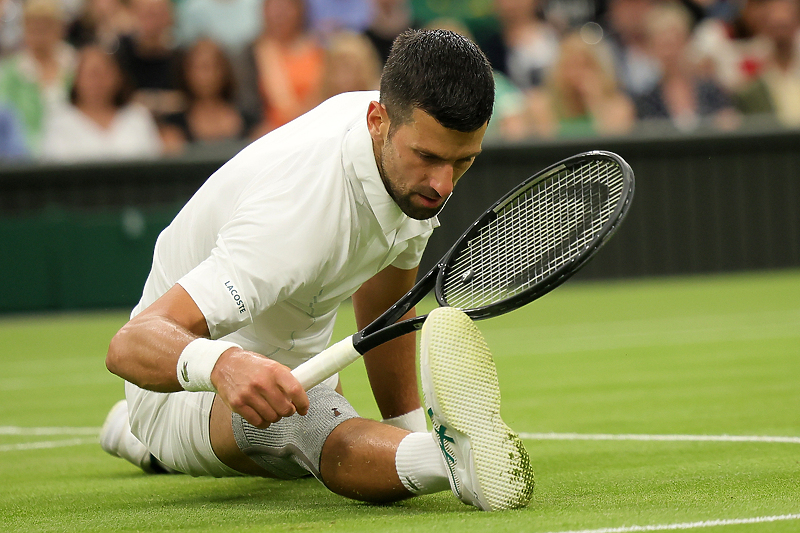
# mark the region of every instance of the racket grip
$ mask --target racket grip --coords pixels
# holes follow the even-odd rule
[[[308,390],[346,367],[362,355],[353,347],[353,338],[350,336],[334,344],[292,370],[293,376],[298,380],[305,390]]]

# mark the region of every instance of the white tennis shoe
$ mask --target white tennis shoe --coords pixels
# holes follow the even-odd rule
[[[500,390],[493,358],[483,337],[473,321],[463,312],[451,307],[441,307],[431,312],[422,327],[420,364],[422,385],[427,412],[433,423],[433,435],[444,457],[452,491],[461,501],[487,511],[525,507],[533,496],[534,476],[528,454],[521,439],[500,418]]]
[[[101,429],[99,437],[101,448],[111,455],[125,459],[148,473],[159,473],[163,471],[159,465],[154,465],[153,457],[144,445],[132,434],[129,423],[127,401],[123,399],[119,401],[111,408]]]

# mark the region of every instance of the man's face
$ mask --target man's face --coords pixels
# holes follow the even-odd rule
[[[422,220],[435,216],[441,209],[445,201],[462,175],[468,170],[481,150],[481,145],[487,124],[477,130],[466,133],[446,128],[429,115],[418,109],[413,110],[411,122],[395,127],[389,135],[389,120],[385,108],[377,102],[371,102],[368,113],[368,123],[378,168],[387,191],[404,213],[411,218]]]

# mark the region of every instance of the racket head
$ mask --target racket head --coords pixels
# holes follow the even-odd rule
[[[440,305],[457,307],[474,319],[481,319],[505,313],[518,308],[553,290],[585,265],[616,231],[627,213],[633,197],[635,181],[632,169],[619,155],[605,151],[591,151],[572,156],[546,168],[527,179],[496,202],[468,228],[440,262],[435,287],[435,295]]]

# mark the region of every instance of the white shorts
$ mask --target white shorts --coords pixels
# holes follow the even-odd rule
[[[216,395],[210,392],[191,392],[159,393],[145,390],[127,382],[125,386],[129,412],[129,418],[132,432],[156,458],[170,468],[194,476],[226,477],[243,475],[220,461],[213,452],[210,437],[210,415],[213,402]]]
[[[144,390],[126,381],[125,386],[131,431],[158,460],[170,468],[194,476],[228,477],[244,475],[221,462],[213,451],[210,438],[210,416],[213,403],[216,394],[211,392],[187,392],[161,393]],[[338,373],[324,382],[333,389],[338,383]]]

